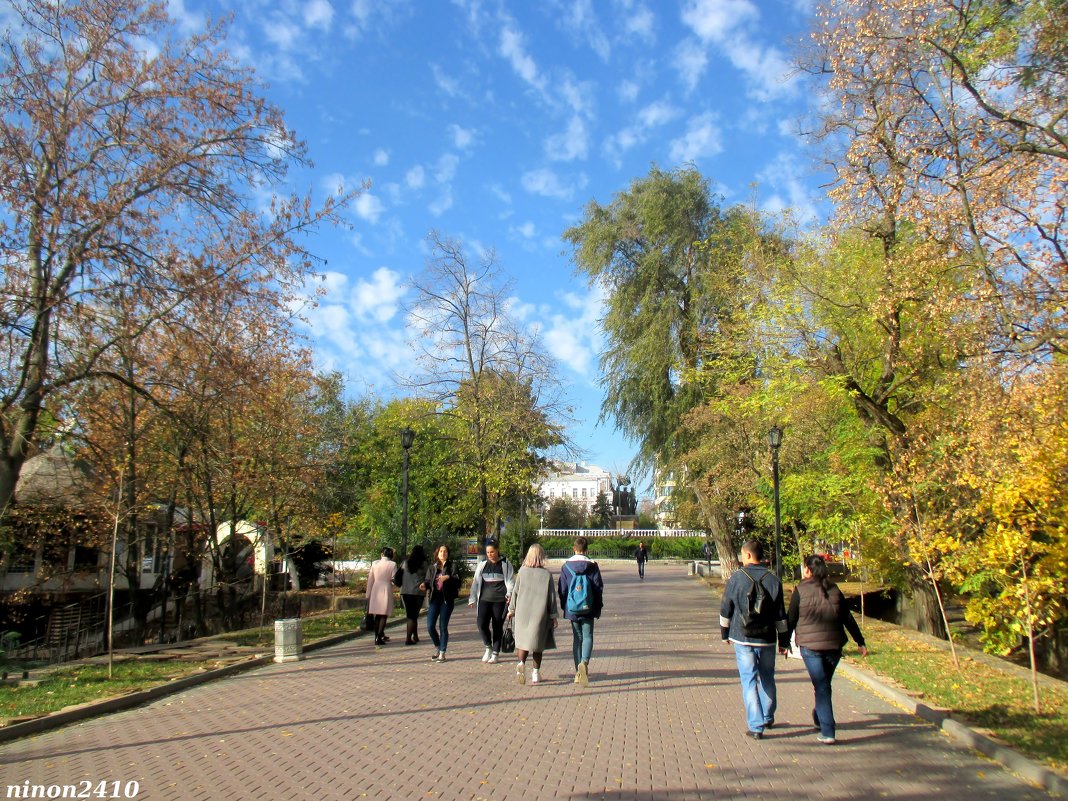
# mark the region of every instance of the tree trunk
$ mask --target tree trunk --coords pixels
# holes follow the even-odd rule
[[[916,611],[916,630],[947,640],[948,636],[943,620],[937,596],[929,579],[921,568],[909,566],[906,570],[909,589]]]
[[[695,484],[693,489],[703,516],[711,533],[713,542],[716,548],[722,576],[725,580],[736,570],[740,567],[730,525],[730,512],[722,507],[707,500]]]

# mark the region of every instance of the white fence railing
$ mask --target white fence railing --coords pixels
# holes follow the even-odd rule
[[[594,537],[624,537],[632,539],[676,537],[707,537],[706,532],[698,530],[674,529],[555,529],[543,528],[538,531],[539,537],[571,537],[584,536],[589,538]]]

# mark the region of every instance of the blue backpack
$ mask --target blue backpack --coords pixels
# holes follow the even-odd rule
[[[568,591],[566,603],[566,612],[575,615],[583,615],[588,614],[592,611],[593,605],[588,576],[584,574],[573,573]]]

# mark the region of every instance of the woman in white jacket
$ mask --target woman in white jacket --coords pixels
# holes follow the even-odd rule
[[[485,651],[481,661],[489,663],[497,663],[500,651],[505,613],[512,592],[514,580],[514,571],[509,562],[501,556],[495,540],[486,540],[486,559],[477,566],[473,578],[469,598],[469,606],[476,606],[478,628],[483,640]]]

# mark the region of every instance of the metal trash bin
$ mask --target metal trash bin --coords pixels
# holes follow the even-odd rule
[[[291,618],[275,620],[275,650],[274,663],[281,663],[304,660],[303,647],[302,622],[300,618]]]

